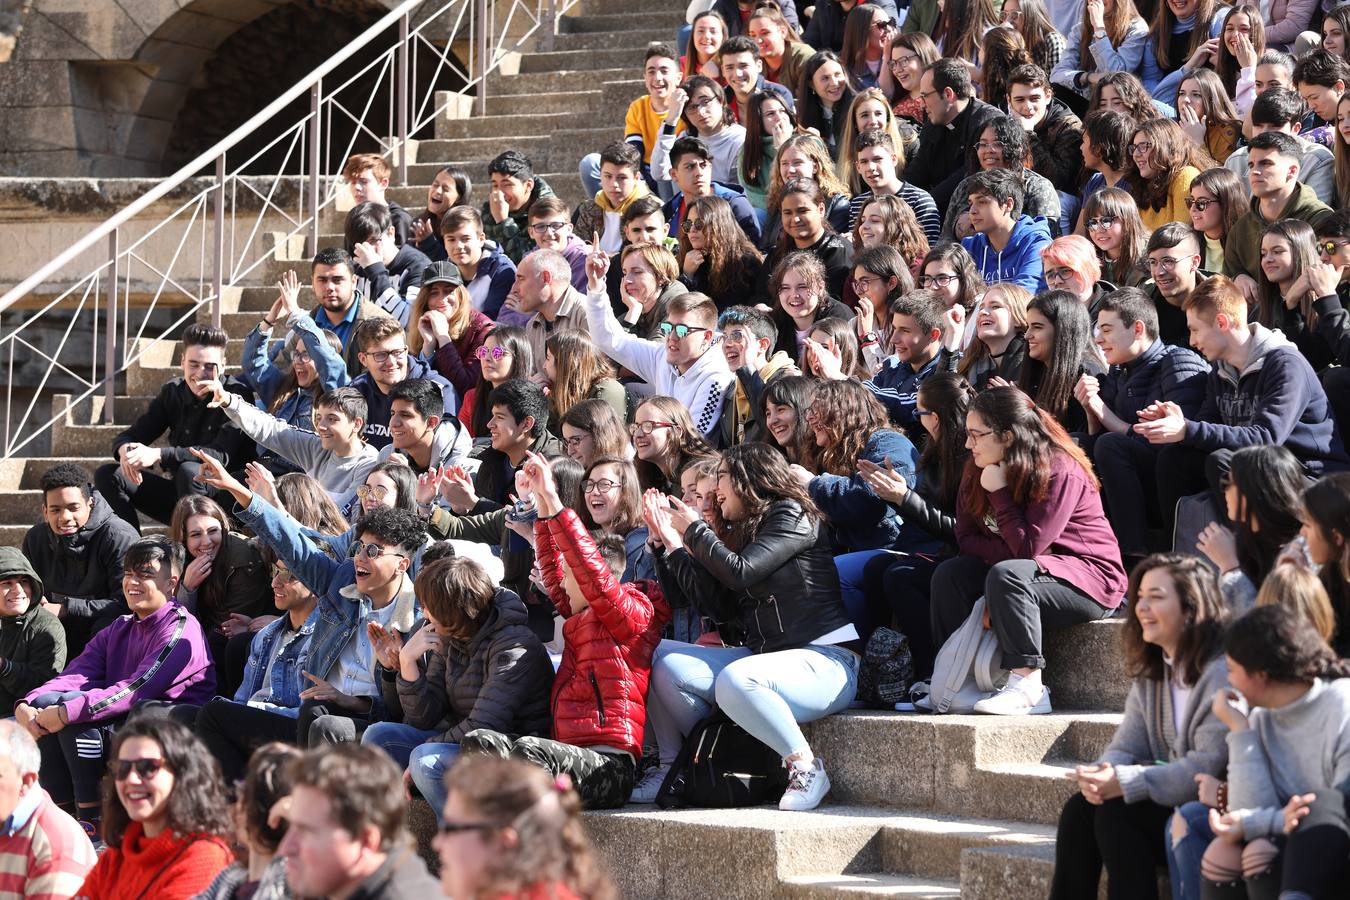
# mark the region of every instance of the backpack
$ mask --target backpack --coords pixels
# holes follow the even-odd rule
[[[686,739],[660,788],[655,804],[662,809],[689,807],[724,808],[754,806],[778,800],[787,788],[788,772],[779,754],[749,734],[717,709],[713,714],[696,724]]]
[[[992,630],[984,629],[982,620],[986,601],[982,596],[976,602],[966,621],[943,644],[936,657],[933,675],[927,696],[922,696],[923,685],[915,685],[915,707],[939,713],[967,713],[972,711],[975,703],[999,689],[1007,679],[1007,671],[1000,666],[1000,652],[997,639]]]
[[[861,664],[858,680],[857,700],[872,708],[892,709],[896,703],[906,699],[910,686],[915,680],[914,666],[908,639],[904,634],[886,627],[879,627],[872,634],[867,643]]]

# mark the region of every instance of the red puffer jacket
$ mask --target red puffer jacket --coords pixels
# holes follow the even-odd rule
[[[645,702],[653,653],[671,613],[656,582],[619,583],[610,571],[575,511],[564,508],[559,515],[535,522],[536,554],[548,593],[564,619],[565,651],[552,688],[553,739],[577,746],[605,745],[630,752],[637,758],[641,757],[645,717]],[[590,603],[588,608],[574,615],[563,582],[563,557]]]

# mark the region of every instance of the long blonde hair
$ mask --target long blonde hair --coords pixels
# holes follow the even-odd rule
[[[883,129],[891,136],[897,157],[896,172],[903,172],[906,162],[904,144],[892,106],[881,89],[877,87],[870,87],[858,93],[849,107],[845,124],[838,144],[836,170],[839,180],[848,185],[851,194],[856,195],[867,188],[858,172],[854,160],[854,140],[859,132],[856,123],[856,113],[862,103],[870,100],[880,103],[885,111],[886,123]]]
[[[451,294],[451,299],[457,303],[454,314],[449,320],[449,334],[452,340],[457,340],[463,336],[470,323],[473,310],[472,301],[466,288],[461,285],[455,286]],[[421,318],[428,310],[428,293],[424,290],[419,290],[410,312],[409,325],[405,330],[409,352],[414,356],[420,356],[423,348],[423,340],[418,324]]]

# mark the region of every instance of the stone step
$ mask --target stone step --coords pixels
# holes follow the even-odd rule
[[[658,25],[665,26],[665,20],[673,10],[678,11],[676,5],[667,0],[584,0],[580,5],[586,15],[612,15],[630,22],[654,28]],[[676,36],[673,29],[668,39],[673,42]],[[682,15],[676,26],[684,21]]]
[[[526,116],[518,114],[496,115],[440,122],[438,129],[437,142],[425,142],[436,144],[443,140],[465,139],[504,138],[514,141],[520,134],[549,134],[575,128],[584,121],[574,112],[556,112]],[[575,96],[587,97],[593,94],[597,100],[602,96],[599,91],[579,94]]]
[[[627,69],[636,74],[640,74],[644,63],[645,45],[636,43],[620,32],[613,43],[606,48],[581,51],[568,49],[551,52],[537,52],[524,55],[520,61],[520,74],[568,71],[614,69]]]
[[[627,31],[636,24],[634,17],[628,14],[615,13],[594,14],[589,13],[581,15],[565,15],[558,18],[558,33],[617,32]],[[666,4],[664,12],[645,15],[639,21],[643,29],[667,28],[668,32],[667,42],[675,47],[678,29],[685,21],[684,13],[674,4]]]
[[[831,900],[850,897],[893,897],[908,900],[942,900],[961,897],[962,893],[958,881],[942,881],[898,875],[879,875],[844,875],[802,876],[784,879],[777,896],[799,900]]]
[[[496,95],[490,94],[487,101],[487,112],[489,116],[506,115],[523,115],[522,110],[528,110],[535,115],[559,114],[568,113],[579,116],[597,113],[610,108],[603,105],[605,94],[601,89],[583,89],[572,91],[560,91],[534,94]],[[438,119],[438,137],[449,135],[439,135],[440,123],[453,120]],[[628,82],[616,82],[616,84],[629,88]],[[643,92],[640,88],[634,96],[639,96]]]
[[[91,479],[96,468],[105,462],[113,462],[110,452],[106,451],[94,457],[75,455],[36,457],[15,457],[7,459],[0,459],[0,491],[12,491],[35,490],[38,486],[41,475],[56,464],[71,463],[82,466],[89,472]]]
[[[567,92],[591,89],[601,83],[628,83],[635,89],[632,97],[637,96],[644,92],[640,66],[627,66],[621,68],[524,73],[494,79],[489,86],[489,96],[525,95],[558,91]],[[530,113],[530,109],[520,109],[521,113]]]
[[[555,36],[555,49],[561,51],[605,50],[620,46],[638,48],[644,56],[647,45],[654,42],[664,42],[675,46],[676,40],[673,30],[664,27],[648,28],[622,28],[613,32],[601,31],[562,33]]]
[[[549,130],[530,123],[529,133],[519,134],[509,139],[510,147],[524,153],[531,161],[537,173],[574,171],[584,154],[597,151],[615,139],[615,127],[582,128],[574,127],[564,130]],[[483,160],[485,164],[502,151],[503,138],[485,136],[426,141],[423,145],[435,159],[456,160]]]

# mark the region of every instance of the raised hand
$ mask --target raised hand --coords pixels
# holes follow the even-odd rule
[[[367,631],[375,657],[380,666],[386,669],[394,670],[398,668],[403,642],[398,632],[384,627],[380,623],[372,621],[367,623]]]
[[[367,241],[354,244],[352,255],[363,268],[382,262],[382,258],[379,252],[378,245],[375,241]]]
[[[670,552],[683,546],[682,533],[676,530],[671,520],[669,503],[666,497],[659,489],[650,488],[643,495],[643,518],[648,527],[649,533],[656,537]]]
[[[671,496],[666,499],[669,505],[668,514],[672,527],[681,537],[693,523],[702,521],[702,515],[678,498]]]
[[[225,389],[222,382],[214,379],[199,382],[203,391],[201,397],[208,399],[208,408],[226,408],[231,406],[233,395]]]
[[[686,276],[693,277],[706,259],[706,257],[703,251],[691,248],[686,254],[681,268]]]
[[[278,282],[279,295],[278,302],[280,306],[279,315],[273,317],[273,320],[279,323],[292,316],[301,312],[298,300],[300,288],[299,278],[294,270],[288,270]]]
[[[271,505],[278,508],[281,506],[275,492],[275,477],[272,472],[260,463],[254,461],[247,464],[245,468],[246,483],[251,491],[262,498]]]
[[[428,506],[434,501],[440,483],[445,474],[448,467],[443,466],[438,468],[432,468],[418,476],[415,494],[415,500],[419,506]]]
[[[1218,719],[1229,727],[1230,731],[1244,731],[1250,728],[1249,719],[1241,701],[1241,696],[1232,688],[1226,687],[1220,689],[1216,692],[1212,702],[1212,710]]]
[[[429,221],[423,218],[419,218],[413,222],[411,237],[412,243],[419,243],[431,236],[434,232]]]
[[[490,192],[489,201],[489,211],[496,223],[501,223],[506,221],[510,214],[510,209],[509,204],[503,192],[495,189]]]
[[[232,475],[228,472],[220,461],[196,448],[189,448],[191,453],[201,464],[195,480],[218,490],[226,491],[232,494],[241,506],[247,506],[252,498],[251,492]]]
[[[587,256],[586,269],[589,292],[594,293],[604,288],[605,284],[605,279],[610,263],[609,257],[600,246],[600,235],[598,231],[594,233],[591,253]]]
[[[478,499],[472,480],[462,467],[455,466],[447,469],[443,472],[440,487],[441,493],[455,512],[465,514],[477,504]]]

